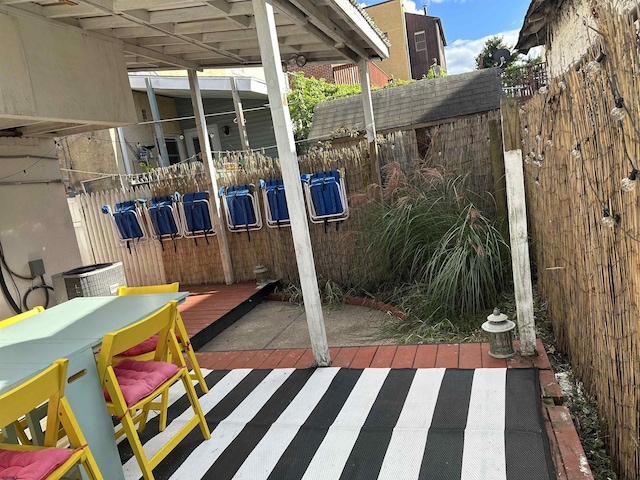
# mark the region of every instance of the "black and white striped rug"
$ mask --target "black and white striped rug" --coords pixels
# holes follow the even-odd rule
[[[233,370],[205,372],[211,391],[199,397],[213,437],[204,442],[198,427],[153,471],[157,479],[187,480],[198,479],[270,479],[341,479],[439,479],[535,480],[554,479],[555,475],[541,413],[541,400],[537,369],[363,369],[320,368],[316,369]],[[162,433],[157,432],[157,419],[151,420],[141,436],[147,455],[157,452],[181,423],[193,415],[179,385],[170,395],[169,427]],[[141,479],[140,469],[126,440],[119,444],[126,479]]]

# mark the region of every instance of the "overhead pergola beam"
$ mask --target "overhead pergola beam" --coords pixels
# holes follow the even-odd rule
[[[313,35],[325,44],[334,46],[334,50],[354,62],[357,62],[358,56],[356,52],[340,49],[335,47],[336,43],[334,39],[312,23],[309,20],[305,14],[285,0],[273,0],[273,6],[292,20],[296,24],[304,27],[304,29]]]
[[[329,10],[325,8],[319,7],[307,0],[288,0],[308,17],[310,23],[314,25],[323,31],[337,43],[342,43],[355,53],[362,58],[369,58],[368,53],[358,45],[356,41],[345,33],[342,28],[333,21],[328,15]],[[277,0],[281,2],[284,0]]]
[[[332,0],[335,2],[330,4],[338,9],[331,9],[337,13],[344,22],[349,25],[362,35],[370,39],[376,52],[381,58],[385,58],[389,56],[389,48],[371,25],[365,19],[356,6],[352,4],[350,0]]]
[[[133,14],[130,12],[116,12],[93,2],[95,0],[76,0],[85,5],[92,5],[99,9],[103,10],[110,15],[119,18],[123,19],[136,24],[162,31],[162,29],[150,23],[150,20],[147,20],[144,15]],[[217,49],[209,45],[179,34],[167,32],[162,32],[168,35],[176,37],[181,39],[188,43],[201,46],[204,50],[208,50],[229,58],[236,61],[241,64],[245,63],[244,59],[232,53]],[[146,12],[149,19],[151,14]]]
[[[157,61],[180,68],[191,69],[197,70],[201,66],[197,63],[193,62],[169,55],[164,54],[147,48],[124,43],[123,48],[125,52],[149,59]]]

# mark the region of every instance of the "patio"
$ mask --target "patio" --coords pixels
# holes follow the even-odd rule
[[[484,369],[475,371],[481,372],[491,369],[503,369],[507,372],[516,369],[537,369],[541,396],[540,403],[557,478],[576,479],[592,478],[578,437],[567,408],[562,405],[562,394],[540,340],[536,346],[542,354],[532,359],[525,359],[518,356],[507,360],[499,360],[488,356],[488,343],[421,345],[387,345],[356,347],[346,346],[330,348],[332,368],[338,367],[342,370],[368,372],[374,369],[385,369],[421,372],[430,369]],[[288,371],[309,371],[315,365],[311,348],[292,348],[289,349],[207,352],[200,352],[196,354],[202,368],[212,371],[210,379],[214,384],[236,370],[244,377],[250,371],[263,370],[267,376],[274,369],[293,369]],[[248,303],[255,304],[257,300],[250,298],[256,293],[255,284],[238,284],[231,286],[212,286],[188,287],[195,292],[180,308],[183,319],[190,333],[200,328],[212,318],[230,316],[236,307],[228,307],[230,311],[223,315],[218,312],[208,315],[204,307],[225,289],[225,299],[222,305],[230,305],[235,302],[238,308],[245,309]],[[147,433],[151,439],[155,432],[152,424]],[[178,410],[173,416],[180,415]]]

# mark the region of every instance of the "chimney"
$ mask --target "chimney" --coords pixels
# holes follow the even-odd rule
[[[427,13],[427,5],[425,4],[423,6],[424,14],[425,16],[429,15]]]

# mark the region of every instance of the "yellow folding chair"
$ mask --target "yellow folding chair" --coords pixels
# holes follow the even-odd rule
[[[98,359],[98,374],[104,390],[108,413],[119,419],[141,469],[145,480],[154,479],[152,471],[198,424],[205,439],[210,439],[210,433],[173,329],[177,313],[177,301],[171,301],[166,306],[144,319],[132,325],[105,335]],[[194,412],[194,416],[182,426],[154,456],[147,458],[138,435],[145,427],[148,412],[153,399],[168,391],[169,387],[181,379]],[[155,334],[159,334],[153,360],[145,361],[126,359],[114,363],[114,356],[138,344]]]
[[[194,351],[189,339],[183,320],[178,311],[176,319],[175,326],[176,335],[182,352],[186,354],[193,371],[190,375],[192,379],[198,381],[204,394],[208,392],[208,387],[202,373]],[[175,282],[170,284],[134,287],[118,287],[117,296],[130,295],[170,293],[175,293],[179,291],[179,283]],[[115,357],[117,361],[123,358],[131,358],[137,360],[149,360],[153,358],[157,341],[157,337],[152,337],[137,345],[128,351]],[[168,395],[163,395],[160,403],[153,403],[151,409],[156,410],[160,412],[160,432],[166,428],[166,424],[168,404]]]
[[[19,445],[0,443],[0,478],[18,478],[59,479],[75,465],[81,465],[92,480],[102,480],[102,476],[74,415],[64,395],[67,367],[67,359],[61,359],[23,384],[0,396],[0,424],[9,424],[48,400],[47,422],[44,446]],[[58,434],[60,424],[64,427],[70,443],[71,448],[57,448]]]
[[[0,328],[2,328],[32,316],[45,310],[42,306],[37,306],[32,309],[17,315],[8,318],[0,321]]]
[[[31,444],[31,440],[25,435],[25,430],[28,426],[31,431],[31,435],[37,437],[38,443],[43,443],[44,435],[39,426],[36,422],[38,418],[43,418],[46,406],[42,406],[30,415],[20,419],[14,419],[12,425],[15,435],[14,442],[16,439],[22,444]],[[32,309],[0,321],[0,329],[30,317],[36,314],[44,311],[44,307],[38,306]],[[0,438],[11,438],[4,429],[0,434]],[[0,423],[0,428],[4,428],[6,424]]]

